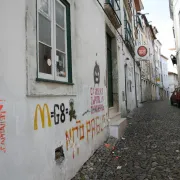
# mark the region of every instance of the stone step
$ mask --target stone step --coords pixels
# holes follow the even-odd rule
[[[117,113],[117,111],[115,107],[111,107],[110,109],[109,107],[109,117],[113,117],[113,115]]]
[[[121,118],[118,120],[110,120],[109,126],[110,130],[110,136],[112,136],[118,139],[120,139],[123,135],[127,126],[128,122],[127,124],[127,119],[125,118]]]
[[[120,116],[121,118],[121,113],[119,112],[114,112],[116,113],[109,114],[109,119],[113,121],[115,120],[119,120]]]

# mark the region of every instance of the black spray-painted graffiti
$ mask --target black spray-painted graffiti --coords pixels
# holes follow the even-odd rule
[[[56,126],[58,123],[59,125],[60,119],[62,123],[64,123],[66,119],[65,112],[65,107],[64,103],[61,103],[61,105],[55,104],[54,106],[54,110],[55,111],[51,112],[51,118],[54,118],[54,122]],[[69,110],[67,109],[66,109],[67,111]],[[68,114],[67,112],[66,114]]]
[[[74,109],[74,101],[72,98],[69,102],[70,109],[69,113],[70,119],[71,122],[73,118],[76,119],[76,111]]]
[[[51,113],[48,104],[45,103],[42,107],[40,104],[37,104],[35,111],[34,118],[34,130],[38,130],[38,121],[40,121],[42,125],[42,128],[45,128],[46,124],[47,123],[48,123],[48,127],[52,127],[52,121],[54,118],[54,124],[57,125],[61,122],[62,123],[66,122],[67,116],[71,119],[69,120],[72,121],[72,119],[76,119],[76,112],[74,106],[74,101],[72,98],[69,102],[69,108],[65,107],[65,105],[64,103],[58,104],[54,104],[53,110]],[[47,121],[47,122],[44,121],[48,120]]]
[[[84,116],[88,113],[92,111],[88,110],[86,111],[81,115]]]
[[[93,76],[94,74],[94,85],[97,84],[99,85],[100,81],[100,68],[98,64],[97,63],[96,61],[95,63],[94,72]]]
[[[59,124],[60,120],[62,124],[63,123],[64,123],[66,119],[66,114],[69,114],[70,120],[71,122],[73,118],[76,119],[76,112],[74,108],[74,101],[71,99],[69,103],[70,109],[66,108],[64,103],[59,104],[61,105],[55,104],[54,106],[54,110],[55,111],[51,112],[51,118],[54,118],[54,121],[55,125]]]

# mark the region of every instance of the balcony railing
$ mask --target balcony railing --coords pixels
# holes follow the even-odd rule
[[[143,30],[143,28],[140,17],[138,15],[136,18],[137,22],[140,26],[142,28]]]
[[[120,0],[105,0],[105,11],[112,23],[116,29],[120,28],[121,24],[121,19],[120,21],[121,17],[120,4]]]
[[[127,47],[129,51],[133,57],[135,56],[135,52],[133,51],[135,51],[134,48],[135,48],[133,35],[132,36],[132,31],[130,27],[129,23],[126,19],[125,24],[125,42]]]
[[[123,0],[125,7],[127,11],[128,16],[130,21],[132,21],[132,14],[133,16],[132,7],[132,0]]]

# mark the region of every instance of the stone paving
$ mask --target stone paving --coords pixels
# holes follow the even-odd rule
[[[84,165],[82,168],[72,180],[144,180],[180,180],[180,109],[174,106],[171,106],[168,101],[159,101],[157,102],[152,102],[146,103],[140,108],[135,110],[132,116],[132,119],[128,119],[128,127],[122,139],[118,140],[112,137],[107,140],[94,154]]]

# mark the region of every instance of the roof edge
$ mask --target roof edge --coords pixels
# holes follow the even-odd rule
[[[161,57],[166,58],[164,59],[169,60],[167,57],[162,54],[161,53]]]

